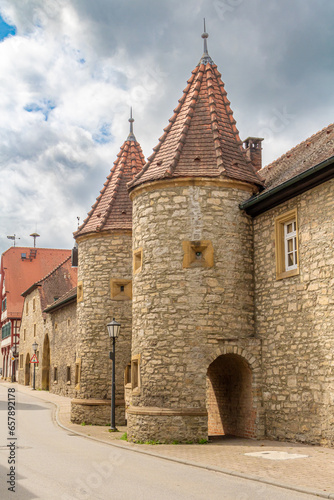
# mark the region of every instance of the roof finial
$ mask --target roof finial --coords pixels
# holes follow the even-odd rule
[[[208,33],[206,31],[205,17],[204,20],[204,31],[202,35],[201,35],[204,41],[204,52],[199,64],[204,64],[206,65],[208,63],[212,64],[213,62],[211,58],[208,53],[207,44]]]
[[[130,132],[127,138],[127,140],[132,141],[136,141],[136,139],[133,132],[133,124],[134,120],[132,116],[132,106],[130,109],[130,117],[128,121],[130,122]]]

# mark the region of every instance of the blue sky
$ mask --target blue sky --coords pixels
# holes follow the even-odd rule
[[[6,196],[0,197],[0,253],[11,245],[6,235],[17,234],[21,246],[32,245],[31,232],[40,232],[39,246],[71,249],[78,216],[83,221],[99,193],[119,150],[129,131],[128,117],[131,105],[134,113],[134,132],[148,158],[171,117],[188,79],[203,53],[203,16],[209,33],[208,50],[222,75],[241,138],[256,136],[264,137],[263,148],[264,165],[269,163],[303,140],[334,121],[334,0],[323,0],[315,5],[314,0],[186,0],[129,0],[122,2],[114,0],[0,0],[0,164],[2,179],[6,181]]]
[[[15,35],[16,31],[16,30],[15,26],[8,25],[3,19],[0,15],[0,41],[11,35]]]

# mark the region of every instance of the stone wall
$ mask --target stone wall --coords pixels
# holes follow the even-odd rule
[[[112,363],[109,357],[109,351],[113,348],[105,325],[113,319],[121,323],[120,335],[116,340],[116,400],[121,402],[121,409],[117,410],[117,425],[125,424],[124,385],[124,371],[131,358],[131,318],[132,240],[131,231],[98,234],[79,237],[78,242],[79,261],[78,268],[78,284],[82,283],[82,300],[78,301],[77,308],[78,332],[79,337],[78,356],[81,361],[81,369],[80,386],[76,402],[72,407],[72,413],[71,417],[73,422],[101,423],[101,414],[95,418],[98,413],[94,405],[88,405],[86,400],[111,400],[111,371]],[[104,424],[110,423],[110,413],[106,411]],[[118,294],[116,289],[118,285],[123,283],[124,291]],[[84,400],[80,409],[80,399]]]
[[[256,326],[257,336],[263,339],[264,402],[266,419],[266,433],[269,438],[298,441],[330,445],[334,443],[334,300],[333,296],[334,276],[333,272],[334,256],[334,181],[329,181],[255,218],[254,224],[255,278],[256,310]],[[275,254],[275,218],[297,207],[299,254],[299,274],[276,281]]]
[[[30,294],[26,296],[24,301],[20,331],[19,358],[18,383],[33,386],[33,364],[30,364],[29,362],[34,353],[33,354],[32,344],[37,341],[38,347],[37,352],[39,361],[41,361],[43,341],[44,341],[44,321],[42,313],[40,295],[40,288],[35,288]],[[41,377],[41,363],[37,363],[35,371],[35,385],[36,389],[41,389],[42,384]],[[23,363],[19,360],[22,355]]]
[[[133,440],[151,439],[184,441],[201,439],[208,436],[207,416],[191,415],[192,410],[206,413],[207,388],[206,381],[208,366],[228,342],[232,341],[231,350],[238,348],[242,340],[254,336],[252,225],[251,219],[239,210],[239,204],[251,196],[251,188],[244,183],[198,181],[176,182],[155,189],[154,185],[133,195],[133,250],[142,249],[142,266],[134,275],[132,356],[140,355],[140,387],[132,392],[131,404],[128,414],[129,431],[127,436]],[[250,357],[255,356],[259,359],[259,348],[249,343]],[[206,255],[210,245],[213,250],[212,262]],[[156,415],[158,410],[175,412],[169,415]],[[260,399],[256,397],[256,404],[260,407]],[[196,424],[191,424],[192,418]]]
[[[75,397],[78,393],[78,387],[76,387],[75,378],[78,340],[77,336],[76,303],[72,302],[49,314],[48,324],[44,333],[49,335],[50,345],[50,392],[64,396]],[[55,379],[55,368],[57,368],[57,379]]]

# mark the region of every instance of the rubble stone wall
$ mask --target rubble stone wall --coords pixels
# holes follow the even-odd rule
[[[254,232],[256,327],[257,336],[263,339],[263,391],[266,422],[266,433],[268,438],[334,445],[334,298],[333,294],[334,278],[334,181],[332,180],[308,191],[292,200],[268,211],[254,219]],[[297,212],[299,255],[299,274],[276,281],[275,254],[275,218],[296,208]]]

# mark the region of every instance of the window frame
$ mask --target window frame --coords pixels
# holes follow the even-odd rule
[[[299,273],[299,256],[298,233],[298,224],[297,209],[292,209],[275,218],[275,242],[276,264],[276,279],[278,280],[298,275]],[[294,238],[293,249],[294,260],[297,262],[290,266],[289,266],[287,261],[288,259],[288,254],[287,241],[292,237]],[[289,233],[290,237],[289,238],[286,232],[286,228],[291,223],[295,223],[295,231]]]

